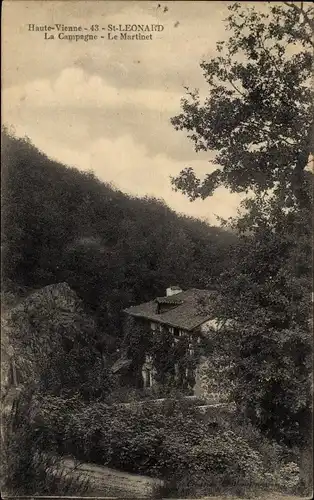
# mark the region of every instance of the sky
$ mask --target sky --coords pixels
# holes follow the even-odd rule
[[[213,152],[196,153],[185,132],[176,132],[169,119],[180,112],[180,100],[185,94],[184,87],[199,88],[205,95],[208,90],[199,63],[215,55],[216,42],[227,37],[224,20],[228,14],[228,2],[194,1],[157,2],[135,1],[46,1],[10,0],[3,3],[2,32],[2,123],[12,127],[16,135],[29,137],[33,143],[50,157],[83,170],[93,170],[97,177],[132,195],[141,196],[149,195],[161,198],[176,211],[206,220],[212,224],[218,225],[217,215],[224,218],[235,215],[242,196],[230,193],[224,188],[219,188],[211,198],[190,202],[183,194],[172,191],[170,176],[176,176],[185,167],[193,167],[200,177],[215,168],[210,161],[215,157]],[[107,29],[100,31],[105,38],[91,41],[45,40],[43,32],[29,31],[28,24],[46,25],[56,23],[87,27],[84,33],[94,34],[89,28],[96,24]],[[108,40],[108,24],[163,24],[164,30],[153,34],[153,40]]]

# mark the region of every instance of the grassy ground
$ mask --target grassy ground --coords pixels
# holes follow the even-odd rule
[[[88,478],[90,485],[90,491],[86,494],[89,496],[111,496],[128,498],[130,497],[135,498],[149,496],[156,485],[161,484],[161,481],[145,476],[118,471],[107,467],[84,463],[75,466],[74,460],[67,458],[62,460],[63,466],[70,474],[78,474],[78,476]]]
[[[312,498],[311,496],[307,497],[303,497],[290,495],[286,495],[279,493],[275,492],[271,492],[271,493],[268,492],[263,495],[258,497],[254,497],[254,500],[304,500]],[[238,497],[216,496],[212,496],[210,497],[203,497],[202,500],[225,500],[229,499],[236,500],[247,500],[247,498],[242,497]]]
[[[311,497],[304,497],[287,495],[283,495],[275,492],[271,493],[268,492],[265,496],[259,497],[255,497],[251,500],[305,500],[313,498]],[[117,500],[122,500],[128,497],[122,496],[117,496],[117,491],[113,490],[108,489],[108,490],[100,492],[99,490],[95,491],[88,492],[85,496],[92,497],[99,497],[106,498],[113,497]],[[210,497],[203,497],[200,499],[196,499],[194,498],[190,500],[248,500],[248,497],[220,496],[212,496]],[[130,496],[130,500],[131,499],[137,500],[142,497],[139,497]],[[172,499],[175,500],[188,500],[190,499],[184,499]],[[161,500],[167,500],[166,498]]]
[[[137,499],[145,497],[149,497],[154,486],[162,482],[146,476],[134,474],[130,474],[105,467],[92,464],[77,464],[76,468],[73,460],[68,458],[63,460],[63,464],[69,473],[75,469],[79,475],[87,476],[90,481],[90,490],[83,496],[96,497],[114,497],[118,500],[124,498]],[[305,497],[290,495],[286,495],[276,492],[265,492],[265,494],[256,497],[252,497],[252,500],[305,500],[313,497]],[[248,497],[231,496],[223,495],[211,496],[204,497],[200,500],[248,500]]]

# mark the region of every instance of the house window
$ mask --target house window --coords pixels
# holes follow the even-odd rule
[[[159,327],[159,331],[162,332],[163,331],[163,327],[160,323]]]
[[[173,334],[174,334],[174,328],[173,327],[169,327],[169,332]]]
[[[156,323],[151,322],[150,326],[151,330],[155,331],[156,329],[156,325],[157,327]]]

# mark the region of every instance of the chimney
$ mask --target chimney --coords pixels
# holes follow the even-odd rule
[[[171,296],[182,292],[182,289],[178,286],[171,286],[166,289],[166,297]]]

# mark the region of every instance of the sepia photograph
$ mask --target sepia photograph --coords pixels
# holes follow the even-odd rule
[[[92,499],[299,500],[313,497],[313,294],[314,38],[314,10],[312,2],[286,1],[4,0],[2,6],[1,231],[1,494],[4,499]]]

